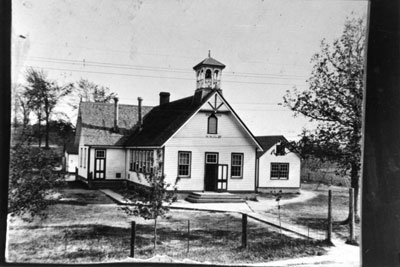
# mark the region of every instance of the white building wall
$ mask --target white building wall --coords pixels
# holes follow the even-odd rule
[[[67,163],[66,170],[67,172],[74,173],[75,171],[75,167],[78,167],[78,155],[76,154],[66,154],[66,165]]]
[[[144,185],[149,186],[149,184],[145,177],[143,173],[139,173],[132,171],[128,171],[127,179],[132,182]]]
[[[107,148],[106,151],[106,176],[105,174],[106,179],[124,179],[125,175],[125,151],[124,149],[116,148]],[[116,176],[117,172],[121,174],[120,178],[117,178]],[[94,158],[95,154],[93,152],[92,157]]]
[[[86,161],[86,165],[84,163],[85,155],[84,157],[85,151],[85,147],[87,151],[89,150],[87,146],[79,146],[78,155],[78,160],[77,164],[78,170],[78,175],[84,178],[87,178],[87,170],[88,166]],[[87,154],[86,156],[86,160],[87,160]]]
[[[286,149],[286,154],[282,156],[277,156],[272,153],[276,148],[275,145],[263,154],[259,160],[259,188],[267,188],[273,190],[273,188],[300,188],[300,179],[301,161],[298,155]],[[271,180],[271,162],[282,163],[289,163],[289,179],[285,180]]]
[[[207,124],[210,113],[206,112],[199,112],[174,136],[169,140],[165,146],[165,168],[164,172],[168,183],[175,183],[177,178],[178,158],[178,151],[191,151],[192,158],[191,165],[191,178],[181,178],[177,185],[179,190],[186,190],[191,191],[200,190],[204,190],[205,152],[219,152],[219,164],[228,164],[228,191],[255,191],[255,176],[256,146],[250,137],[236,120],[231,113],[217,113],[218,123],[218,134],[207,134]],[[243,179],[233,179],[230,177],[231,157],[231,153],[244,153],[243,175]]]

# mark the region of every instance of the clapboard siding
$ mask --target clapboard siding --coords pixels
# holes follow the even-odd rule
[[[70,154],[66,153],[65,155],[66,161],[66,171],[70,173],[74,173],[75,172],[75,168],[79,166],[78,163],[79,165],[78,159],[78,155],[76,154]]]
[[[277,156],[272,153],[276,146],[273,146],[259,158],[259,187],[265,187],[270,188],[274,187],[279,188],[300,188],[300,173],[301,163],[300,159],[298,155],[286,149],[286,154],[282,156]],[[284,163],[289,163],[289,180],[270,180],[271,166],[271,162]]]
[[[125,150],[121,149],[108,149],[110,148],[106,149],[106,179],[123,179],[125,176]],[[121,174],[120,178],[116,178],[116,177],[117,172]],[[94,153],[93,156],[94,158]]]
[[[79,146],[78,155],[78,160],[77,164],[78,170],[78,175],[82,177],[87,178],[87,162],[85,166],[83,163],[83,161],[85,158],[84,156],[85,148],[88,150],[89,148],[86,146]],[[87,155],[86,157],[86,161],[87,161]]]
[[[205,152],[219,152],[219,164],[228,164],[228,191],[253,191],[255,187],[255,150],[256,146],[243,128],[230,113],[217,113],[218,123],[218,134],[213,135],[207,134],[207,120],[210,113],[204,112],[199,112],[178,132],[165,144],[165,172],[166,178],[169,183],[174,183],[177,177],[178,159],[178,151],[192,151],[191,174],[191,178],[181,178],[178,184],[178,190],[204,190],[204,178]],[[242,179],[230,179],[231,153],[244,153],[244,174]]]

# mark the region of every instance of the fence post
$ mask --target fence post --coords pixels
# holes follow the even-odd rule
[[[131,223],[131,232],[130,249],[130,257],[134,258],[134,249],[135,245],[136,229],[136,223],[137,222],[133,221]]]
[[[247,214],[242,214],[242,247],[245,248],[247,247]]]
[[[346,242],[347,243],[351,244],[355,244],[354,229],[355,220],[354,211],[354,188],[349,188],[349,237]]]
[[[190,220],[188,220],[188,229],[187,244],[187,253],[189,253],[190,245]]]
[[[327,228],[327,242],[332,243],[331,238],[332,240],[332,190],[329,190],[328,193],[328,211]]]

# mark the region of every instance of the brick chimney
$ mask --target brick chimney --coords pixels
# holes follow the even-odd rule
[[[140,97],[138,97],[138,125],[140,129],[142,126],[142,100],[144,100]]]
[[[159,94],[160,98],[160,102],[159,105],[161,105],[169,103],[170,99],[170,93],[168,92],[160,92]]]
[[[118,131],[118,127],[119,113],[119,107],[118,103],[119,99],[116,97],[114,97],[114,131]]]

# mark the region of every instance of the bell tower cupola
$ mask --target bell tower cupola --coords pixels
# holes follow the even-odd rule
[[[195,95],[201,99],[205,96],[210,92],[214,90],[218,90],[221,91],[221,77],[222,71],[225,67],[225,65],[211,57],[210,50],[208,53],[208,57],[193,67],[196,73],[196,88]]]

